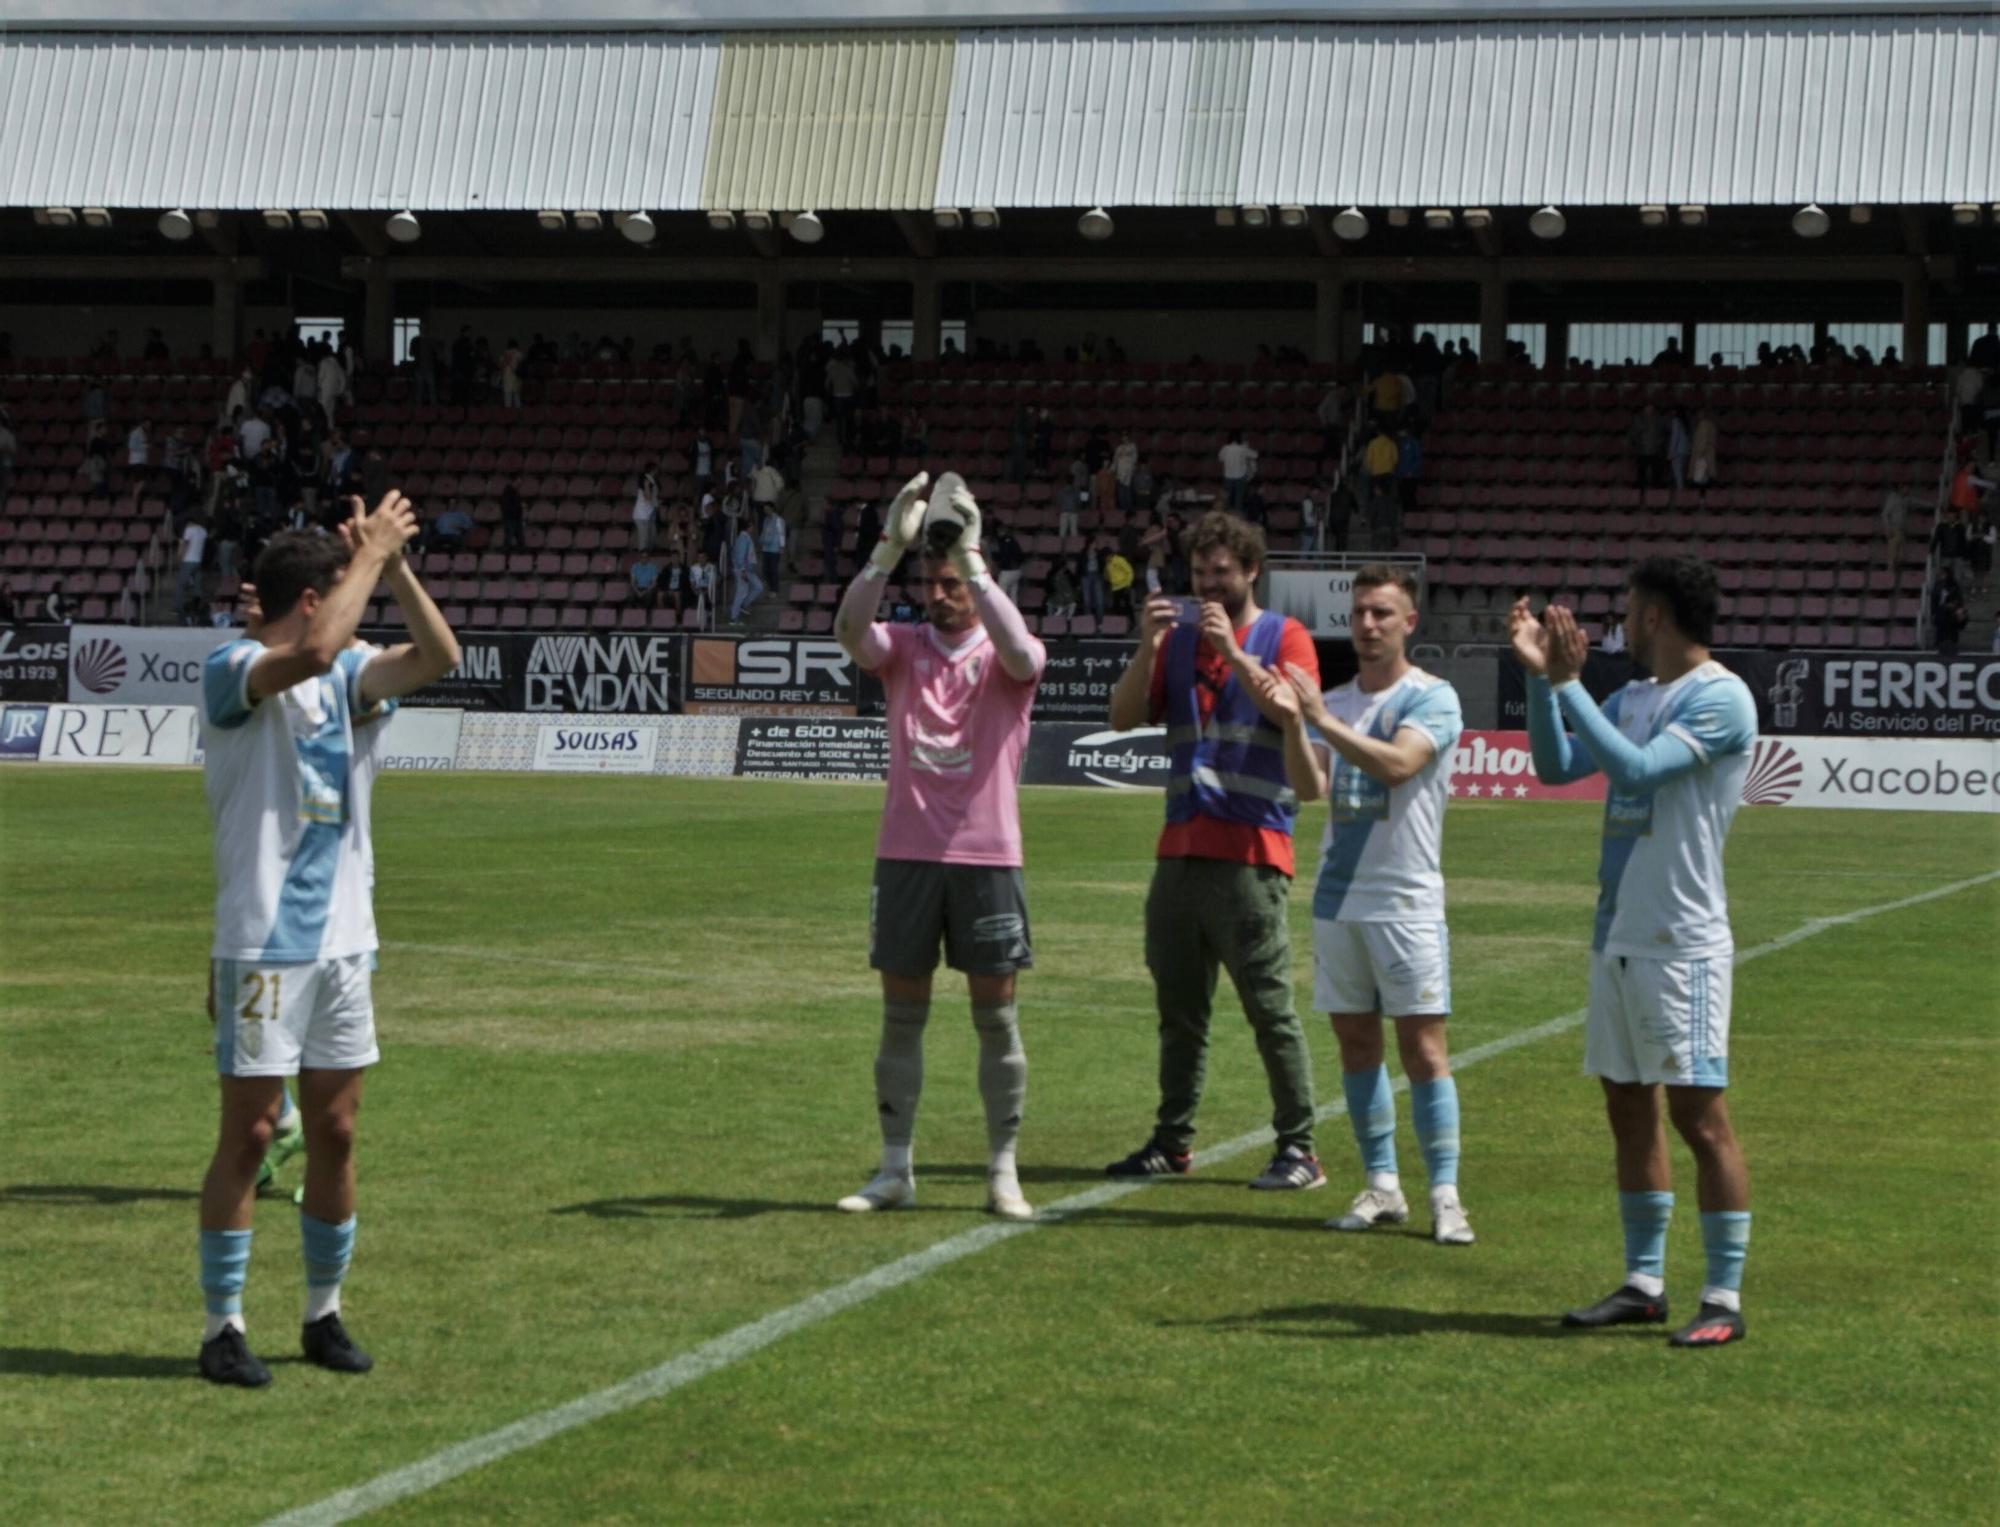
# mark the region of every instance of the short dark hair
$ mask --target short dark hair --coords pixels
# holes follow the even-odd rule
[[[307,530],[284,530],[271,537],[256,560],[252,575],[263,619],[268,623],[288,615],[308,588],[325,596],[349,561],[350,552],[341,538]]]
[[[1638,563],[1627,578],[1631,591],[1658,599],[1666,605],[1679,632],[1695,645],[1707,646],[1712,640],[1719,607],[1719,582],[1714,568],[1702,561],[1691,557],[1653,556]]]
[[[1265,537],[1259,526],[1225,510],[1212,510],[1203,514],[1186,534],[1185,549],[1190,561],[1216,548],[1228,550],[1246,571],[1261,567],[1266,551]]]
[[[1353,574],[1352,589],[1357,592],[1365,588],[1392,585],[1404,591],[1414,606],[1420,603],[1420,585],[1409,567],[1384,563],[1374,563],[1362,566]]]

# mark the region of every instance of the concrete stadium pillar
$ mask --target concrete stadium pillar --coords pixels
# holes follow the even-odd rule
[[[1316,284],[1315,323],[1313,337],[1312,357],[1315,361],[1340,365],[1343,361],[1346,350],[1343,320],[1344,282],[1338,278],[1321,278]]]
[[[935,275],[926,270],[914,274],[911,281],[911,304],[913,331],[911,354],[915,361],[932,361],[938,358],[941,348],[941,307],[939,285]]]
[[[1904,365],[1929,365],[1928,336],[1930,312],[1928,271],[1922,258],[1908,261],[1903,278],[1903,341],[1901,354]]]
[[[1479,357],[1482,364],[1499,364],[1505,360],[1507,333],[1507,291],[1505,279],[1498,270],[1490,270],[1480,277],[1480,334]]]
[[[1699,364],[1702,358],[1696,355],[1696,348],[1698,341],[1698,323],[1691,319],[1682,321],[1680,328],[1680,349],[1689,364]]]
[[[216,356],[233,365],[240,352],[243,308],[242,299],[242,283],[232,263],[219,268],[212,281],[212,347]]]
[[[784,347],[785,283],[777,271],[759,272],[757,279],[757,304],[756,327],[753,346],[757,360],[775,361]]]
[[[368,261],[364,282],[364,306],[361,351],[369,366],[379,371],[391,369],[394,357],[394,319],[395,313],[394,282],[386,261],[375,257]]]

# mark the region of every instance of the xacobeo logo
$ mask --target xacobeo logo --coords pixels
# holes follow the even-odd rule
[[[1784,743],[1767,739],[1756,744],[1742,790],[1742,802],[1754,805],[1781,805],[1791,800],[1802,783],[1803,765],[1796,751]]]
[[[73,655],[73,672],[79,684],[91,693],[101,695],[109,693],[125,680],[128,670],[128,662],[123,649],[111,639],[96,639],[83,644]]]

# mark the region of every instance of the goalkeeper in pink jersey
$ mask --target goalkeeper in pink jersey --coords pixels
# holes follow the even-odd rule
[[[834,627],[842,647],[886,689],[890,766],[870,904],[870,964],[881,973],[885,1017],[874,1072],[884,1153],[876,1176],[837,1207],[855,1213],[898,1208],[914,1203],[913,1129],[922,1086],[922,1040],[941,943],[947,965],[966,974],[980,1053],[979,1080],[990,1144],[987,1209],[1009,1219],[1034,1215],[1019,1186],[1015,1154],[1027,1073],[1016,1008],[1016,972],[1032,966],[1016,786],[1046,652],[985,566],[978,505],[955,473],[945,473],[926,504],[927,473],[910,480],[889,508],[877,547],[842,599]],[[912,545],[921,542],[915,580],[927,619],[923,625],[890,625],[875,620],[887,581]]]

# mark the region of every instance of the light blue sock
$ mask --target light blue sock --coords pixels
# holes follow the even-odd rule
[[[1379,1065],[1369,1071],[1343,1072],[1343,1087],[1352,1129],[1361,1153],[1364,1170],[1370,1174],[1398,1172],[1394,1139],[1396,1112],[1386,1067]]]
[[[1624,1229],[1626,1271],[1658,1279],[1664,1277],[1664,1257],[1667,1232],[1675,1197],[1671,1191],[1625,1192],[1619,1192],[1620,1211]]]
[[[350,1262],[358,1223],[354,1215],[336,1225],[316,1218],[302,1209],[300,1213],[301,1238],[307,1285],[308,1301],[306,1318],[308,1322],[339,1308],[339,1289]]]
[[[1704,1211],[1699,1216],[1706,1263],[1706,1285],[1708,1289],[1739,1292],[1750,1236],[1751,1213],[1745,1211]]]
[[[1429,1181],[1432,1188],[1456,1186],[1460,1151],[1460,1118],[1458,1096],[1454,1077],[1448,1076],[1433,1081],[1411,1082],[1413,1123],[1424,1154]]]
[[[251,1248],[252,1230],[203,1230],[199,1232],[200,1280],[206,1313],[211,1317],[240,1316],[242,1307],[241,1295],[246,1281]]]

